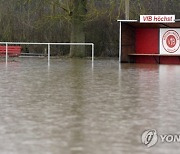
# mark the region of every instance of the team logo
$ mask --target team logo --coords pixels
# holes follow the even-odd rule
[[[154,145],[158,142],[158,135],[156,130],[147,130],[143,132],[142,137],[142,143],[148,147],[148,148]]]
[[[166,51],[170,53],[174,53],[179,49],[180,45],[180,37],[178,33],[174,30],[170,30],[168,31],[163,35],[162,42],[163,46]]]

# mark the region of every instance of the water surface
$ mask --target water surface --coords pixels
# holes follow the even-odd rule
[[[153,154],[157,153],[159,154],[180,153],[180,143],[157,143],[154,147],[148,148],[141,143],[141,135],[147,129],[155,129],[162,134],[180,134],[180,82],[180,67],[177,65],[161,65],[123,64],[119,65],[117,60],[96,60],[93,68],[90,60],[52,59],[49,68],[46,59],[19,59],[16,61],[11,62],[6,66],[4,62],[0,62],[0,153],[3,154],[122,154],[143,154],[148,153]]]

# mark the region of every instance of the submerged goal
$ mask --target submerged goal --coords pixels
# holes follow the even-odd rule
[[[6,64],[8,61],[8,46],[11,45],[46,45],[48,50],[48,55],[47,53],[48,61],[48,65],[50,65],[50,58],[51,50],[51,46],[56,45],[71,45],[69,46],[73,45],[77,45],[76,46],[80,45],[87,46],[91,46],[91,50],[92,54],[91,52],[92,57],[90,58],[92,58],[92,62],[94,62],[94,44],[92,43],[40,43],[24,42],[0,42],[0,45],[5,45],[5,52]]]

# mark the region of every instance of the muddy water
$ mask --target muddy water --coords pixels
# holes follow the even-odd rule
[[[90,60],[83,60],[55,59],[51,60],[51,64],[48,68],[46,59],[18,59],[17,61],[11,62],[6,66],[2,61],[0,64],[0,153],[3,154],[83,154],[142,154],[146,153],[171,154],[180,153],[180,143],[162,143],[159,141],[155,146],[148,148],[141,143],[141,136],[144,131],[148,129],[156,129],[159,134],[180,134],[180,82],[180,67],[176,65],[149,65],[123,64],[119,65],[117,60],[96,60],[93,67]]]

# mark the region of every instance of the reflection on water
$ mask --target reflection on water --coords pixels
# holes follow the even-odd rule
[[[180,124],[178,123],[180,119],[180,92],[180,86],[179,82],[180,78],[180,67],[175,65],[152,65],[120,64],[115,60],[96,60],[93,67],[90,60],[65,60],[57,59],[51,60],[51,65],[48,67],[46,59],[22,59],[10,63],[6,66],[2,61],[0,64],[0,110],[0,153],[5,154],[17,154],[34,153],[43,154],[47,153],[60,154],[110,154],[131,153],[135,154],[154,153],[163,154],[176,153],[180,153],[180,144],[176,143],[163,144],[159,143],[152,148],[145,147],[141,142],[141,134],[147,129],[155,129],[162,134],[173,134],[180,133]]]

